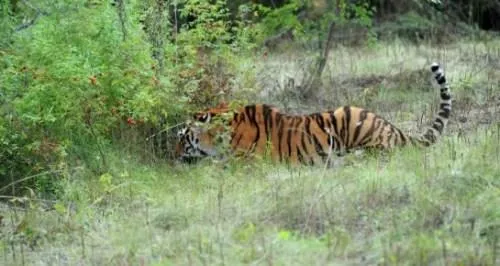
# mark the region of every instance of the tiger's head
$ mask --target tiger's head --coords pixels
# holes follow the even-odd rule
[[[194,121],[190,121],[186,122],[186,125],[177,132],[177,141],[175,153],[176,158],[188,162],[192,162],[207,156],[213,156],[217,154],[215,146],[215,141],[217,134],[221,132],[222,128],[219,126],[212,126],[213,118],[221,114],[229,112],[229,106],[225,103],[221,103],[216,107],[195,113],[193,117]]]

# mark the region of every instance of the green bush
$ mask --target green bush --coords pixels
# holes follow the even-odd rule
[[[40,2],[39,6],[43,12],[32,24],[12,35],[8,50],[2,50],[0,82],[2,96],[0,137],[2,148],[1,180],[18,180],[27,175],[48,171],[53,177],[62,165],[69,167],[83,163],[98,172],[106,172],[105,148],[117,140],[115,132],[121,132],[127,128],[144,122],[150,127],[167,126],[176,123],[182,113],[186,113],[187,104],[194,106],[207,105],[227,96],[230,92],[236,55],[246,53],[252,49],[251,40],[255,34],[244,29],[250,22],[242,19],[233,25],[230,21],[225,0],[216,2],[193,0],[184,2],[179,16],[184,19],[195,17],[193,21],[180,25],[178,32],[169,32],[168,6],[162,6],[162,1],[137,1],[109,3],[61,0],[53,2]],[[138,127],[134,127],[142,140],[147,137]],[[3,5],[2,12],[8,15],[9,11]],[[7,30],[2,35],[13,33]],[[67,166],[64,161],[72,161]],[[10,22],[3,18],[2,23]],[[14,173],[8,169],[17,169]]]
[[[116,126],[123,117],[134,115],[135,102],[142,97],[142,90],[147,91],[154,85],[150,82],[154,76],[148,43],[143,40],[143,33],[139,26],[130,22],[135,18],[130,17],[126,24],[127,28],[127,35],[125,39],[122,30],[117,25],[117,12],[111,5],[86,6],[84,0],[67,4],[63,1],[59,1],[60,6],[51,10],[49,15],[40,17],[35,25],[16,34],[10,50],[2,59],[5,66],[1,74],[2,93],[6,100],[2,104],[2,112],[7,115],[1,135],[7,156],[20,155],[24,160],[9,160],[17,165],[2,168],[28,169],[20,171],[18,175],[50,169],[59,164],[61,151],[69,150],[86,161],[96,157],[96,147],[103,144],[110,136],[110,129]],[[37,153],[46,159],[39,167],[26,161],[39,159]]]

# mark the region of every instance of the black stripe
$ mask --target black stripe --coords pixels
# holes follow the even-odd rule
[[[444,127],[444,123],[439,117],[437,118],[436,118],[432,126],[435,129],[439,132],[441,133]]]
[[[310,124],[310,119],[309,117],[305,117],[305,129],[308,136],[309,137],[311,137]]]
[[[242,123],[245,121],[245,115],[244,113],[240,114],[235,113],[234,118],[233,116],[233,120],[237,121],[236,125],[235,126],[235,132],[236,130],[241,124]]]
[[[338,130],[336,117],[333,114],[333,112],[329,112],[330,116],[330,119],[329,124],[331,121],[331,125],[329,128],[331,131],[333,125],[333,132],[330,132],[330,134],[334,141],[334,145],[332,148],[333,150],[338,149],[339,149],[340,145],[340,141],[338,138],[339,134]]]
[[[378,137],[378,140],[381,142],[383,142],[384,133],[385,133],[387,126],[391,126],[390,125],[387,120],[383,120],[383,125],[380,133]]]
[[[388,124],[390,131],[387,136],[387,145],[390,145],[390,143],[393,138],[396,134],[395,133],[394,127],[395,128],[392,124],[388,123]]]
[[[399,139],[403,142],[400,144],[405,145],[407,144],[407,138],[405,134],[398,128],[394,127],[396,131],[399,135]]]
[[[245,110],[244,110],[246,115],[253,124],[254,121],[253,120],[254,118],[252,114],[255,110],[255,106],[253,105],[247,105],[246,107],[245,105]]]
[[[307,134],[307,138],[308,142],[309,145],[313,145],[312,135],[311,133],[310,126],[311,118],[309,117],[305,117],[305,130]],[[312,152],[307,152],[310,154],[313,152],[311,151]]]
[[[380,129],[384,127],[384,120],[380,118],[377,118],[375,122],[375,128],[373,133],[371,137],[371,139],[376,141],[380,141],[380,133],[377,133]],[[379,135],[376,135],[377,134]]]
[[[306,146],[305,141],[305,133],[303,130],[301,133],[301,141],[300,145],[301,149],[305,152],[308,157],[309,155],[309,153]]]
[[[245,113],[244,113],[237,115],[242,119],[239,119],[239,121],[234,128],[234,129],[231,135],[231,138],[232,140],[237,133],[238,131],[238,128],[241,126],[243,119],[244,121]]]
[[[278,144],[278,148],[279,160],[281,163],[282,159],[282,154],[281,143],[283,135],[284,120],[281,114],[277,114],[276,117],[278,125],[278,138],[277,140]]]
[[[266,140],[268,140],[271,138],[269,134],[270,131],[272,127],[272,115],[271,117],[272,110],[268,105],[264,105],[262,106],[263,110],[264,120],[265,124],[265,128]]]
[[[441,85],[445,83],[446,83],[446,79],[444,75],[439,76],[441,77],[437,77],[437,79],[436,79],[439,85]]]
[[[298,159],[300,163],[304,163],[304,159],[302,153],[300,152],[300,148],[299,150],[297,146],[297,153]]]
[[[439,125],[434,124],[433,123],[432,128],[436,130],[440,133],[442,132],[442,127]]]
[[[256,123],[255,125],[256,131],[256,135],[252,143],[252,144],[256,144],[259,141],[260,137],[260,129],[258,125]]]
[[[235,147],[238,147],[241,140],[243,136],[243,134],[240,134],[237,140],[236,139]]]
[[[250,121],[252,121],[250,122],[256,126],[257,126],[256,115],[256,106],[254,105],[249,105],[251,106],[246,106],[245,108]]]
[[[315,147],[315,149],[319,156],[324,157],[328,155],[324,152],[324,151],[321,145],[321,144],[315,135],[313,133],[312,137]]]
[[[440,105],[440,109],[450,109],[446,107],[451,107],[449,103],[441,103]]]
[[[345,106],[344,109],[344,128],[345,136],[344,143],[346,144],[346,148],[349,147],[350,147],[351,143],[349,143],[349,130],[350,130],[349,126],[351,118],[351,110],[349,106]]]
[[[438,112],[438,116],[440,116],[445,119],[448,119],[450,115],[450,111],[445,109],[443,109]]]
[[[253,140],[251,145],[257,143],[260,138],[260,129],[258,123],[257,125],[256,116],[256,105],[250,105],[245,107],[245,111],[249,118],[249,119],[255,128],[256,130],[256,134],[254,140]]]
[[[333,126],[333,129],[335,133],[335,135],[339,136],[339,130],[338,130],[336,117],[334,116],[334,112],[330,112],[330,119]]]
[[[290,159],[291,155],[291,135],[293,128],[295,117],[292,117],[291,119],[290,126],[287,130],[287,137],[286,141],[288,150],[288,159]]]
[[[353,142],[352,144],[355,145],[357,144],[357,140],[358,140],[361,129],[364,127],[364,121],[366,120],[368,111],[366,110],[362,110],[360,114],[360,117],[358,122],[356,123],[360,125],[357,125],[354,133]]]
[[[314,118],[319,127],[322,131],[323,132],[326,134],[327,134],[325,127],[325,122],[321,114],[317,113],[318,114],[314,114]]]
[[[374,133],[378,127],[376,127],[376,125],[378,120],[376,117],[372,120],[368,122],[371,123],[370,129],[366,132],[364,136],[362,136],[360,141],[359,141],[358,145],[363,145],[370,140]]]
[[[294,117],[295,123],[296,124],[292,123],[292,127],[290,131],[293,131],[293,135],[296,136],[298,129],[300,129],[299,125],[302,123],[303,119],[303,117],[301,116],[296,116],[298,117]],[[298,154],[299,152],[299,147],[300,145],[298,143],[294,143],[294,147],[296,148],[297,152]],[[289,135],[290,140],[289,141],[291,144],[291,138]],[[303,132],[303,130],[300,131]]]
[[[441,98],[441,99],[445,100],[449,100],[451,99],[451,95],[445,92],[440,94]]]

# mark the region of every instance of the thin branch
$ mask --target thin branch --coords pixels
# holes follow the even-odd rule
[[[116,0],[115,3],[117,3],[116,6],[119,20],[121,28],[122,34],[122,38],[124,42],[127,38],[127,31],[125,23],[126,21],[125,4],[123,0]]]
[[[36,11],[35,16],[35,17],[29,21],[18,26],[13,30],[16,32],[18,32],[27,28],[33,25],[34,25],[38,18],[42,15],[48,15],[48,13],[39,9],[39,8],[35,6],[28,1],[26,0],[22,0],[22,3],[26,5],[28,7]]]
[[[57,170],[55,171],[48,171],[25,177],[21,179],[14,181],[7,185],[1,188],[0,187],[0,192],[5,190],[10,187],[25,181],[41,176],[49,174],[51,174],[63,172],[63,170]]]
[[[152,138],[159,134],[170,130],[181,125],[185,124],[185,122],[180,122],[182,123],[179,123],[173,126],[171,126],[160,131],[155,133],[155,134],[151,135],[145,139],[147,140],[145,141],[149,141]]]
[[[36,20],[40,17],[41,13],[37,12],[34,18],[29,21],[29,22],[22,24],[18,26],[13,30],[16,32],[18,32],[22,30],[26,29],[31,26],[35,24]]]
[[[330,23],[328,35],[324,49],[319,59],[318,60],[318,67],[314,73],[306,84],[306,87],[304,91],[305,95],[314,87],[318,87],[321,81],[322,72],[323,72],[326,65],[326,64],[332,44],[335,25],[335,24],[334,20]]]

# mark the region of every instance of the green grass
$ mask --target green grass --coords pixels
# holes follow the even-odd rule
[[[207,162],[194,166],[163,166],[147,167],[129,158],[110,153],[113,171],[98,178],[86,179],[84,172],[76,172],[63,183],[64,192],[52,210],[40,211],[41,203],[35,199],[26,199],[32,206],[23,211],[4,205],[1,247],[5,265],[41,265],[51,264],[142,265],[216,264],[237,265],[251,263],[281,265],[370,264],[472,264],[493,265],[500,261],[498,254],[500,230],[500,130],[492,125],[464,138],[449,136],[430,149],[404,148],[388,155],[373,155],[362,158],[351,158],[341,167],[332,169],[277,166],[258,161],[251,163],[233,162],[227,167]]]
[[[406,131],[417,128],[422,112],[427,123],[437,106],[437,91],[430,88],[428,78],[415,85],[415,71],[426,67],[430,58],[445,63],[455,100],[452,118],[443,138],[434,146],[427,149],[403,148],[390,153],[346,157],[338,167],[327,169],[323,167],[289,167],[258,160],[247,162],[232,161],[224,167],[221,163],[208,161],[195,165],[173,165],[169,163],[143,163],[140,145],[129,139],[125,146],[104,151],[109,172],[98,176],[83,166],[72,168],[63,167],[57,200],[43,200],[33,194],[11,200],[14,204],[0,203],[0,265],[240,265],[244,264],[273,265],[423,265],[498,265],[500,261],[500,128],[496,106],[500,70],[495,65],[500,55],[493,47],[499,40],[487,42],[466,42],[444,47],[410,46],[396,41],[377,48],[356,49],[339,47],[332,51],[332,59],[325,75],[326,87],[321,93],[333,99],[326,103],[329,107],[352,103],[364,106],[382,114]],[[286,55],[267,62],[245,57],[241,64],[242,69],[252,66],[268,70],[270,77],[281,81],[282,73],[271,73],[287,67],[283,72],[297,71],[296,58]],[[363,95],[358,85],[374,77],[383,78],[369,86],[376,93]],[[243,71],[235,80],[244,89],[256,79]],[[299,104],[305,110],[318,111],[318,105]],[[467,122],[458,122],[459,116],[466,116]],[[486,117],[490,117],[487,123],[480,122]],[[275,80],[259,80],[264,84]]]

